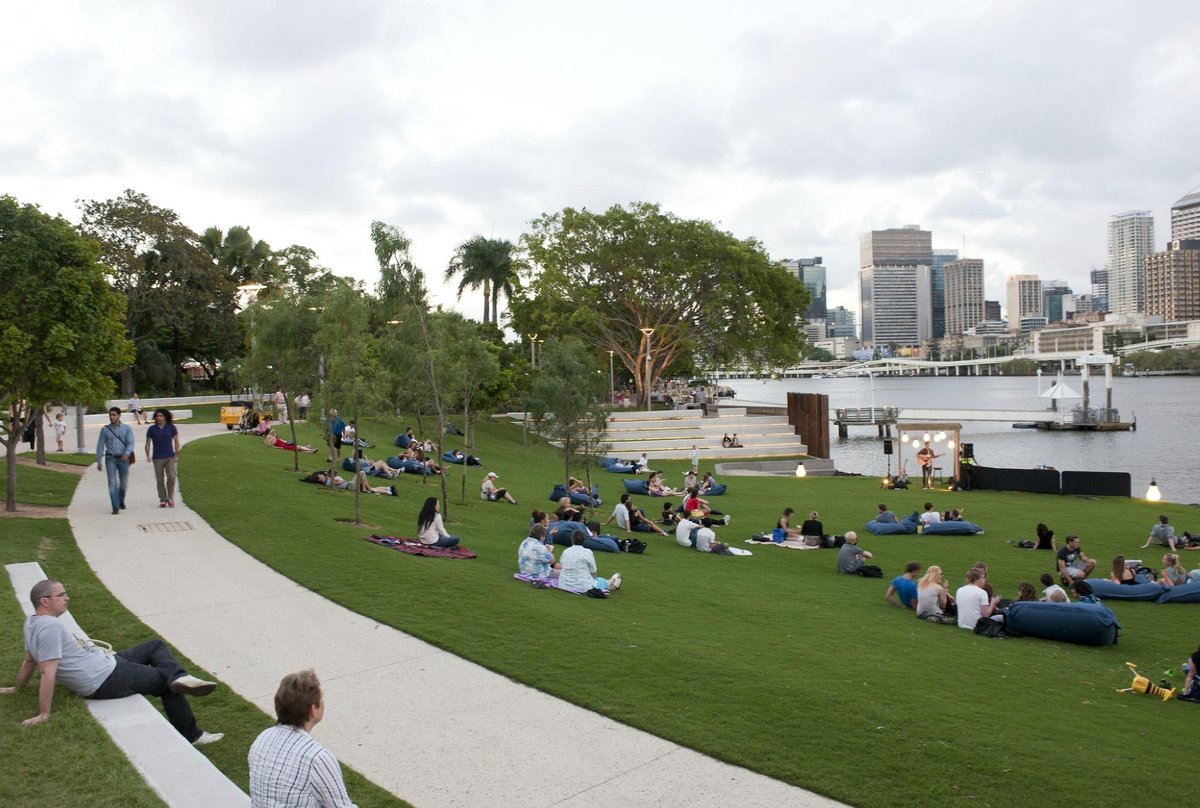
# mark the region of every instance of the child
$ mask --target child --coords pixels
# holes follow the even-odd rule
[[[61,453],[64,452],[64,440],[67,429],[63,413],[59,412],[56,416],[56,419],[53,424],[55,436],[57,444],[57,452]]]

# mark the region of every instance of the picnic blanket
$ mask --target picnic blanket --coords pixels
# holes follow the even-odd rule
[[[408,554],[413,555],[447,558],[477,558],[477,554],[463,547],[455,547],[445,548],[422,544],[419,540],[399,537],[377,535],[363,536],[364,540]]]
[[[774,542],[770,533],[766,534],[757,534],[747,539],[745,543],[769,545],[773,545],[790,549],[803,550],[812,550],[821,549],[820,546],[811,546],[804,543],[803,539],[792,538],[781,542]]]
[[[554,588],[559,590],[568,592],[570,594],[581,595],[584,593],[563,589],[559,585],[559,578],[554,578],[542,579],[548,588]],[[514,573],[513,578],[519,581],[527,583],[532,583],[534,577],[521,573]]]

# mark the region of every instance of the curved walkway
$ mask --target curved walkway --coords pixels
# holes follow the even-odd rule
[[[535,690],[341,607],[285,578],[221,537],[177,496],[176,509],[159,509],[151,464],[139,461],[131,470],[127,511],[111,516],[104,475],[91,465],[68,508],[70,523],[85,558],[107,588],[140,619],[239,694],[272,715],[274,690],[283,674],[312,666],[321,676],[330,710],[314,734],[342,761],[415,806],[660,806],[833,806],[839,803],[750,771],[724,763]],[[217,424],[179,425],[183,441],[225,431]],[[145,428],[135,427],[140,459]],[[186,450],[181,461],[186,484]]]

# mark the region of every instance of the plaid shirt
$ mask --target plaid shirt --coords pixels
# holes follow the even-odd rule
[[[252,808],[355,808],[346,791],[339,763],[333,755],[301,728],[287,725],[277,725],[261,732],[249,751],[250,787]]]

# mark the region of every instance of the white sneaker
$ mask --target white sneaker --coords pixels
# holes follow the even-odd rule
[[[622,582],[622,575],[618,572],[612,575],[609,581],[609,588],[611,592],[620,589]]]
[[[194,696],[201,696],[208,695],[216,689],[217,685],[216,683],[203,680],[191,675],[185,674],[170,683],[169,688],[173,693]]]
[[[192,742],[194,746],[201,746],[217,742],[224,738],[224,733],[211,733],[203,730],[202,733],[196,740]]]
[[[726,514],[725,516],[724,514],[724,524],[727,525],[730,523],[731,519],[731,515]]]

